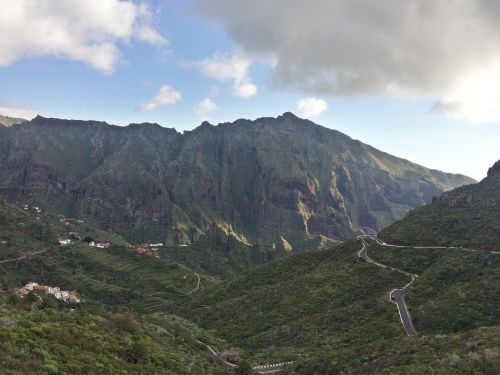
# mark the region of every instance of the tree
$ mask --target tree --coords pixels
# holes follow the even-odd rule
[[[130,363],[135,363],[133,364],[143,361],[146,357],[146,348],[144,344],[140,341],[135,341],[126,349],[125,353],[125,357],[126,361]]]
[[[38,296],[35,292],[32,291],[28,292],[28,293],[26,297],[26,301],[30,303],[32,303],[38,301],[39,297]]]
[[[250,375],[254,374],[254,372],[251,366],[246,360],[242,360],[239,365],[235,370],[235,374],[240,375]]]

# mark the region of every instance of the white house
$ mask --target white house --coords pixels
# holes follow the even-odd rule
[[[59,238],[58,240],[61,245],[67,245],[71,244],[71,239],[66,237],[64,238]]]

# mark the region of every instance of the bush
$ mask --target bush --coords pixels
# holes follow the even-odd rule
[[[59,307],[59,303],[57,299],[55,297],[51,296],[46,296],[45,299],[44,297],[40,306],[40,309],[48,309],[46,308],[58,309]]]
[[[139,325],[132,315],[128,313],[117,313],[110,316],[110,318],[105,321],[104,324],[108,329],[119,329],[131,333],[133,333],[137,331]]]

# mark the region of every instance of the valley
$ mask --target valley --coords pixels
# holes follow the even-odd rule
[[[13,195],[0,199],[0,276],[2,323],[0,333],[6,342],[0,346],[0,358],[12,355],[14,344],[29,338],[31,347],[21,356],[3,363],[13,369],[32,367],[47,372],[52,368],[71,373],[78,366],[86,371],[110,371],[125,369],[132,374],[148,369],[153,373],[166,366],[174,373],[224,374],[243,373],[321,374],[358,372],[369,373],[461,373],[473,368],[492,375],[500,365],[494,349],[498,347],[499,266],[495,235],[495,208],[490,191],[499,184],[495,165],[484,181],[450,191],[382,230],[378,235],[356,233],[376,231],[349,218],[354,208],[345,201],[341,211],[334,214],[344,216],[352,238],[342,240],[321,234],[310,234],[309,230],[276,232],[266,241],[255,243],[243,228],[226,222],[208,220],[204,230],[185,243],[172,242],[168,234],[146,230],[140,237],[105,226],[93,215],[71,209],[61,212],[44,204],[44,198],[33,190],[29,196],[38,197],[19,208]],[[71,359],[53,349],[70,339],[57,335],[52,340],[47,335],[61,325],[76,333],[89,324],[96,328],[94,339],[112,349],[83,347]],[[31,281],[81,295],[82,303],[77,306],[56,301],[46,294],[20,297],[14,292]],[[465,210],[474,211],[481,225],[475,236],[459,238],[450,224]],[[82,363],[94,349],[106,352],[94,367]],[[450,214],[440,214],[441,225],[432,225],[427,211],[448,209]],[[439,228],[452,228],[446,242],[428,235]],[[14,312],[19,310],[30,324],[23,325]],[[40,356],[39,350],[48,346],[53,354]],[[406,233],[417,219],[419,229]],[[84,321],[72,321],[72,310]],[[21,357],[30,361],[21,366]],[[122,326],[124,320],[134,328]]]

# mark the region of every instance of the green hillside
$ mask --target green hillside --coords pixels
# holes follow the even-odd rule
[[[222,283],[210,290],[198,295],[181,314],[192,319],[203,327],[239,346],[258,358],[279,360],[296,357],[303,354],[369,342],[377,338],[401,337],[404,333],[399,322],[397,310],[388,302],[387,295],[390,290],[405,283],[406,279],[397,273],[377,268],[359,259],[356,254],[361,245],[356,241],[352,241],[334,250],[317,251],[295,255],[275,261],[246,272],[230,281]]]
[[[4,198],[0,196],[0,261],[12,257],[19,256],[25,252],[57,244],[57,237],[58,231],[55,225],[50,221],[45,219],[44,215],[35,214],[32,212],[26,211],[8,203]]]
[[[500,304],[500,255],[490,253],[486,251],[472,252],[455,249],[438,250],[428,249],[403,249],[385,248],[373,243],[369,248],[370,256],[374,259],[384,264],[388,264],[412,273],[417,273],[419,277],[412,286],[408,299],[409,304],[417,331],[426,334],[461,332],[478,327],[495,326],[500,326],[500,315],[498,311]]]
[[[309,355],[299,360],[287,370],[279,373],[283,375],[320,375],[343,374],[414,375],[430,374],[449,375],[475,374],[480,375],[497,375],[500,368],[500,358],[498,350],[500,346],[500,327],[495,326],[451,334],[428,335],[410,338],[384,338],[360,345],[355,345],[345,348],[334,348]]]
[[[488,171],[488,176],[479,183],[462,187],[444,194],[431,204],[417,209],[409,213],[404,219],[397,222],[380,232],[379,237],[388,243],[407,245],[430,245],[459,246],[483,249],[500,250],[500,160]]]
[[[36,281],[51,285],[57,285],[68,290],[75,289],[89,302],[97,302],[124,306],[141,312],[172,311],[174,305],[186,302],[189,298],[186,294],[196,286],[196,280],[191,277],[183,277],[194,274],[192,270],[168,259],[157,259],[139,254],[124,248],[119,248],[108,250],[93,248],[86,245],[77,245],[53,249],[42,255],[32,257],[29,261],[21,261],[12,263],[0,264],[0,287],[7,288],[18,287],[30,281]],[[214,282],[211,278],[202,276],[201,289],[209,288]]]
[[[187,374],[224,374],[207,353],[205,348],[195,341],[199,339],[216,347],[225,345],[215,340],[200,329],[174,316],[159,314],[140,317],[126,312],[114,313],[107,313],[91,310],[87,307],[72,306],[75,311],[54,302],[38,304],[12,298],[7,302],[5,296],[0,293],[0,373],[7,375],[42,374],[46,375],[67,374],[170,374],[174,375]]]

